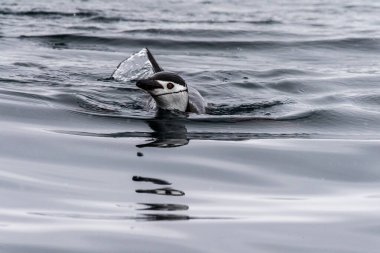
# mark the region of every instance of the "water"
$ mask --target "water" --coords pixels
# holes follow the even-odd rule
[[[5,0],[0,3],[0,202],[0,252],[276,252],[330,252],[349,253],[377,252],[380,245],[380,172],[379,168],[380,134],[380,61],[379,3],[372,1],[192,1],[170,1],[165,3],[154,1],[24,1]],[[164,69],[179,72],[191,86],[197,88],[209,104],[207,114],[182,116],[144,111],[144,94],[130,80],[118,81],[109,78],[120,62],[147,46]]]

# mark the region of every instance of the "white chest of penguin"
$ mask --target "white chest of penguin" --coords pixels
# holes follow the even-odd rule
[[[188,91],[187,87],[168,81],[163,81],[157,80],[158,83],[161,84],[162,88],[156,89],[150,92],[151,96],[153,97],[159,108],[163,108],[169,110],[173,110],[186,111],[188,104],[189,100]]]
[[[156,110],[160,108],[166,108],[169,110],[177,110],[201,114],[206,113],[205,109],[207,104],[206,102],[197,90],[191,87],[188,87],[188,101],[184,99],[184,96],[171,96],[162,100],[159,102],[151,97],[148,100],[147,106],[149,109]]]

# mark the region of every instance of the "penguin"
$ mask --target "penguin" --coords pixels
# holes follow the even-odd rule
[[[136,86],[145,91],[151,96],[148,102],[148,107],[152,109],[195,113],[202,114],[206,112],[206,102],[198,91],[192,87],[189,87],[184,79],[176,73],[163,70],[154,58],[149,49],[145,48],[148,58],[154,73],[149,78],[137,80]]]

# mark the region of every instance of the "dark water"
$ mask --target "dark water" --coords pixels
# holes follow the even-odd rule
[[[380,4],[375,1],[201,1],[68,1],[24,1],[2,0],[0,8],[0,252],[289,252],[323,252],[346,253],[378,252],[380,244],[380,132]],[[143,93],[132,83],[108,79],[119,62],[144,47],[149,47],[163,68],[178,72],[203,95],[209,104],[206,115],[159,115],[143,110]]]

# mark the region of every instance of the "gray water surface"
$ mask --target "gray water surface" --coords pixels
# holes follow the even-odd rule
[[[27,1],[3,0],[0,7],[0,252],[219,252],[290,252],[377,253],[380,245],[380,132],[380,45],[380,4],[373,1],[168,1]],[[109,78],[120,62],[147,46],[164,69],[180,73],[191,86],[197,88],[208,103],[207,114],[171,115],[144,110],[144,93],[131,81],[113,80]]]

